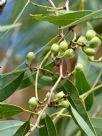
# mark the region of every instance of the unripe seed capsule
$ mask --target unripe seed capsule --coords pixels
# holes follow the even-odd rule
[[[59,105],[64,108],[68,108],[69,106],[69,102],[66,100],[62,101],[61,101]]]
[[[60,48],[62,51],[66,51],[68,48],[68,44],[65,40],[60,43]]]
[[[64,97],[65,95],[63,92],[63,91],[60,92],[55,95],[55,100],[58,100]]]
[[[83,71],[83,65],[78,63],[75,67],[75,70],[79,71]]]
[[[28,102],[29,106],[34,107],[36,107],[38,104],[38,102],[36,98],[35,97],[31,97]]]
[[[85,37],[84,36],[80,36],[78,40],[77,41],[79,44],[79,46],[82,46],[87,44],[87,41]]]
[[[41,120],[45,119],[47,114],[45,113],[47,112],[44,112],[41,117]]]
[[[59,49],[59,45],[55,43],[51,46],[51,51],[54,53],[58,53]]]
[[[89,40],[90,40],[96,36],[96,32],[93,30],[88,30],[86,34],[86,38]]]
[[[86,50],[85,48],[85,53],[89,56],[94,56],[96,52],[96,50],[91,48],[87,48]]]
[[[100,45],[101,45],[101,40],[96,36],[93,38],[92,39],[89,44],[90,47],[94,48]]]
[[[29,52],[26,57],[26,59],[29,61],[33,61],[31,60],[35,59],[35,54],[33,52]]]
[[[73,49],[69,49],[65,51],[64,55],[69,58],[75,57],[74,56],[74,50]]]

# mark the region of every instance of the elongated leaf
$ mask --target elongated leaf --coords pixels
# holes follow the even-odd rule
[[[0,101],[2,101],[6,99],[16,91],[16,90],[19,86],[23,78],[25,70],[21,70],[21,71],[14,72],[6,74],[0,75]]]
[[[69,94],[68,99],[71,104],[77,111],[80,115],[86,122],[90,127],[93,132],[95,133],[94,129],[90,121],[87,113],[79,97],[79,94],[77,89],[73,84],[72,82],[66,79],[61,81],[61,85],[58,89],[62,91],[62,90],[65,91],[66,94],[67,92],[68,96]]]
[[[39,131],[39,135],[42,136],[57,136],[55,127],[53,122],[51,118],[47,115],[45,119],[41,120],[40,125],[44,125],[44,127],[40,128]]]
[[[10,117],[19,113],[23,112],[24,111],[21,107],[13,105],[7,104],[1,104],[0,102],[0,118]]]
[[[85,121],[73,107],[71,105],[71,109],[72,115],[74,119],[78,124],[83,131],[88,135],[86,136],[95,136],[94,132],[92,131],[90,127]]]
[[[61,26],[66,26],[62,28],[71,27],[77,25],[81,23],[89,21],[101,16],[102,16],[102,9],[99,10],[91,12],[93,11],[78,11],[70,12],[67,14],[63,14],[56,16],[52,15],[54,16],[43,16],[42,14],[38,15],[32,15],[34,19],[40,20],[43,21],[47,21],[54,24]]]
[[[79,49],[78,52],[78,58],[77,63],[82,64],[83,65],[84,73],[87,75],[89,71],[90,67],[90,62],[87,55],[81,50],[83,49]]]
[[[97,134],[97,136],[102,136],[102,118],[90,118],[95,129]]]
[[[102,17],[102,9],[95,11],[85,16],[74,22],[69,24],[66,26],[64,27],[69,27],[77,25],[81,23],[89,21],[94,20],[94,19],[100,17],[98,18]]]
[[[83,11],[73,11],[66,13],[55,16],[56,15],[43,16],[42,14],[36,15],[31,15],[34,19],[42,21],[47,21],[54,24],[61,26],[64,26],[72,23],[78,20],[82,17],[90,13],[92,13],[92,11],[88,11],[87,10]]]
[[[17,130],[23,123],[23,122],[15,120],[10,120],[8,121],[0,121],[0,136],[13,136],[13,135]]]
[[[28,121],[24,123],[16,132],[13,136],[25,136],[26,134],[29,130],[30,129],[30,125],[29,121]]]
[[[80,95],[90,90],[91,88],[91,87],[87,80],[83,71],[81,70],[76,70],[75,73],[75,84],[77,88]],[[86,98],[85,102],[86,108],[88,110],[90,110],[90,109],[93,104],[93,93],[92,93]]]
[[[26,88],[27,87],[35,84],[35,75],[37,74],[28,70],[25,75],[19,87],[19,89]],[[39,88],[45,87],[45,85],[51,86],[53,84],[52,79],[51,77],[42,75],[43,74],[39,74],[39,78],[38,85]]]

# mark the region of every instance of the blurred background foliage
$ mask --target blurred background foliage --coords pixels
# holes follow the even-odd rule
[[[40,48],[44,46],[48,41],[58,33],[58,29],[55,25],[45,22],[40,22],[32,19],[29,14],[31,13],[35,14],[40,13],[47,14],[51,14],[51,12],[41,9],[37,7],[33,7],[30,3],[25,9],[23,13],[17,22],[21,23],[21,25],[18,30],[18,31],[15,38],[14,36],[15,28],[7,32],[0,32],[0,61],[1,67],[3,67],[2,65],[5,57],[7,54],[7,52],[12,45],[12,51],[7,62],[5,71],[3,72],[7,72],[21,64],[22,64],[25,59],[26,53],[30,51],[34,51],[35,52]],[[3,11],[0,15],[0,26],[5,25],[11,25],[17,18],[21,12],[27,2],[27,0],[8,0]],[[91,85],[94,83],[102,67],[102,63],[93,63],[88,65],[87,58],[85,60],[85,55],[79,52],[79,56],[78,61],[85,65],[85,69],[87,72],[87,77]],[[66,119],[62,119],[58,121],[57,126],[59,134],[59,135],[63,136],[63,131],[67,134],[64,136],[74,136],[76,130],[77,131],[76,125],[71,121],[73,120]],[[97,10],[102,8],[102,0],[85,0],[85,9],[92,10]],[[94,105],[90,112],[89,113],[95,114],[95,109],[97,109],[100,103],[101,105],[102,103],[102,93],[96,93],[95,96],[96,94]],[[98,33],[102,34],[102,24],[102,20],[98,20],[100,21],[94,21],[93,20],[92,25],[97,32]],[[80,6],[80,0],[70,0],[70,9],[73,10],[78,10]],[[54,0],[55,4],[59,7],[65,3],[65,0]],[[34,2],[44,5],[48,4],[46,0],[34,0]],[[97,51],[96,58],[99,58],[102,54],[102,47],[100,47]],[[102,106],[101,108],[97,116],[98,116],[102,117]],[[85,29],[84,26],[81,26],[82,33],[84,30],[82,29]],[[102,75],[101,77],[99,82],[102,82]],[[39,54],[37,61],[39,61],[40,56]],[[22,102],[23,106],[25,103]],[[61,124],[63,127],[59,126]],[[81,27],[77,28],[80,29],[80,28]],[[13,101],[12,101],[12,102],[16,103]],[[59,123],[60,122],[61,122],[63,123]]]

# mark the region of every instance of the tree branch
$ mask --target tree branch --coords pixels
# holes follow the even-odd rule
[[[54,85],[51,89],[50,92],[50,96],[46,104],[43,109],[40,113],[35,123],[34,127],[31,128],[31,132],[35,130],[39,125],[40,120],[44,112],[45,112],[49,105],[52,97],[53,93],[56,89],[63,77],[63,65],[61,62],[60,67],[60,73],[59,77]],[[25,135],[27,136],[29,134]]]

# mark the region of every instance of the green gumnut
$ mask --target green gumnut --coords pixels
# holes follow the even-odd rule
[[[26,55],[26,59],[29,61],[33,61],[31,60],[35,59],[35,54],[32,52],[28,52],[27,57]]]
[[[83,71],[83,65],[78,63],[75,67],[75,70],[79,71]]]
[[[89,44],[90,47],[94,48],[100,45],[101,45],[102,42],[101,41],[96,35],[94,38],[93,37]]]
[[[94,56],[96,54],[96,50],[91,48],[87,48],[84,50],[85,52],[88,56]]]
[[[49,93],[48,91],[45,97],[44,101],[47,101],[51,95],[50,91]]]
[[[79,46],[82,46],[87,44],[87,41],[85,37],[84,36],[80,36],[78,40],[77,41],[79,44]]]
[[[86,38],[89,40],[90,40],[96,36],[96,32],[93,30],[88,30],[86,34]]]
[[[46,95],[47,100],[50,96],[51,94],[49,91]]]
[[[60,92],[55,95],[55,100],[58,100],[64,97],[65,95],[63,92],[63,91]]]
[[[72,58],[74,57],[74,50],[73,49],[69,49],[65,51],[64,56],[65,56],[71,59]]]
[[[45,97],[44,101],[47,101],[50,97],[50,95],[52,100],[53,99],[55,98],[55,94],[53,92],[52,95],[51,94],[51,92],[47,92]]]
[[[59,51],[59,45],[55,43],[51,46],[51,51],[54,53],[58,53]]]
[[[41,120],[45,119],[47,114],[45,113],[47,112],[44,112],[41,117]]]
[[[68,44],[65,40],[60,43],[60,48],[62,51],[66,51],[68,48]]]
[[[38,102],[36,98],[35,97],[31,97],[28,102],[29,106],[34,107],[36,107],[38,104]]]
[[[66,100],[62,101],[61,101],[59,105],[64,108],[68,108],[69,106],[69,102]]]

